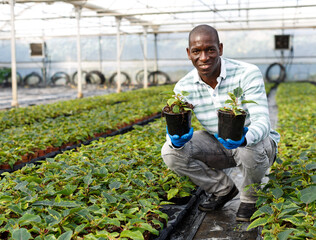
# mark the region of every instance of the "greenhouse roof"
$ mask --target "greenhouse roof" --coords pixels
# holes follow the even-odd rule
[[[316,4],[314,0],[285,0],[281,1],[269,0],[215,0],[211,1],[201,0],[98,0],[84,0],[80,1],[70,0],[59,1],[47,0],[15,0],[14,10],[16,37],[19,38],[73,36],[77,35],[77,26],[76,15],[80,14],[80,35],[109,35],[116,34],[119,24],[121,33],[132,34],[142,34],[145,28],[148,33],[163,33],[188,32],[195,26],[199,24],[209,24],[222,31],[258,30],[279,29],[316,28],[316,18],[315,14]],[[11,9],[10,2],[14,0],[0,0],[0,39],[9,39],[11,32]]]

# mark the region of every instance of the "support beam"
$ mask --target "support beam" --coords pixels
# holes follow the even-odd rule
[[[158,34],[156,33],[154,33],[154,71],[158,71],[158,43],[157,45],[158,38]],[[158,77],[157,75],[153,75],[153,82],[157,82],[158,84]]]
[[[158,34],[156,33],[154,33],[154,54],[155,52],[154,59],[154,71],[157,71],[158,69],[158,47],[157,42]]]
[[[118,93],[121,92],[121,75],[120,60],[121,54],[120,37],[120,30],[121,18],[119,17],[116,18],[117,30],[117,62],[117,91]]]
[[[17,92],[17,83],[16,64],[16,56],[15,29],[15,15],[14,10],[15,0],[10,0],[11,14],[11,69],[12,89],[12,101],[11,106],[14,107],[18,107],[18,102],[17,97],[18,99]]]
[[[104,16],[113,16],[125,18],[138,16],[153,15],[166,15],[170,14],[175,15],[173,14],[195,13],[203,13],[216,12],[214,13],[223,12],[243,11],[258,10],[264,10],[281,9],[279,10],[286,9],[292,9],[309,8],[316,7],[316,4],[304,4],[299,5],[285,5],[273,6],[265,5],[267,6],[245,7],[240,7],[236,6],[236,7],[214,8],[204,8],[206,7],[192,9],[192,7],[186,8],[180,8],[180,10],[156,11],[158,10],[135,12],[137,11],[126,13],[113,12],[103,11],[99,10],[98,13],[102,14],[103,12]]]
[[[144,27],[144,43],[143,43],[144,45],[143,50],[144,48],[143,52],[144,62],[144,88],[148,88],[148,75],[147,58],[147,27]]]
[[[83,98],[82,87],[82,76],[81,59],[81,44],[80,27],[80,20],[81,8],[82,7],[78,6],[75,8],[76,12],[77,28],[77,61],[78,65],[77,69],[78,85],[78,92],[77,97],[79,98]]]

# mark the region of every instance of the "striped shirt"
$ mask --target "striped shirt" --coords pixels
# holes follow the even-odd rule
[[[277,132],[270,128],[270,122],[268,106],[264,83],[262,75],[257,66],[247,63],[221,57],[221,70],[220,75],[217,79],[218,83],[214,89],[201,80],[196,69],[193,70],[177,82],[174,89],[174,93],[179,93],[182,91],[186,91],[191,94],[184,98],[188,102],[194,105],[194,112],[197,118],[202,125],[209,133],[214,134],[218,132],[218,123],[217,110],[222,107],[226,106],[225,101],[229,99],[228,92],[233,92],[234,88],[241,87],[243,90],[243,94],[239,100],[252,100],[258,103],[256,104],[250,103],[239,106],[247,112],[245,124],[248,128],[248,131],[246,135],[247,146],[253,145],[259,142],[268,136],[270,136],[277,144],[281,138]]]

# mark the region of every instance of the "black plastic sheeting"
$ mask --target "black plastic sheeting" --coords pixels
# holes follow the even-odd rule
[[[163,205],[161,211],[165,213],[169,216],[169,220],[167,226],[167,227],[160,231],[160,235],[156,238],[151,238],[154,240],[164,240],[169,239],[170,235],[171,234],[172,234],[179,225],[179,224],[184,218],[187,214],[190,214],[192,208],[199,199],[201,194],[204,192],[201,188],[198,188],[195,193],[191,196],[189,200],[186,204],[178,205],[177,204],[173,205]]]

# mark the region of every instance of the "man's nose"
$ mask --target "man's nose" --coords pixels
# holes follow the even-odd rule
[[[200,58],[201,61],[206,61],[208,58],[207,52],[205,51],[201,51]]]

